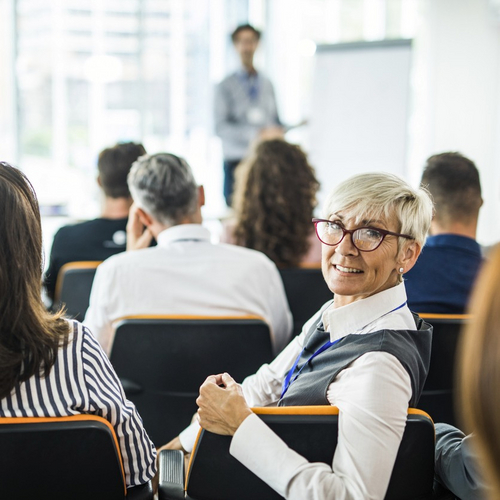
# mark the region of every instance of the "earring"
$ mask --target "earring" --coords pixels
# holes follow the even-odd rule
[[[403,274],[402,273],[404,272],[404,268],[402,267],[399,268],[399,273]]]

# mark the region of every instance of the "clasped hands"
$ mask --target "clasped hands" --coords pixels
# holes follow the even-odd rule
[[[225,372],[224,374],[212,375],[207,378],[200,388],[200,394],[196,401],[199,407],[197,414],[200,425],[205,429],[216,434],[227,435],[233,435],[241,424],[252,412],[246,402],[240,385],[236,383],[232,377]]]
[[[195,416],[202,428],[214,433],[224,435],[233,435],[241,424],[252,412],[245,400],[241,388],[228,373],[212,375],[207,378],[200,388],[200,394],[196,401],[199,407],[198,411]],[[158,451],[165,449],[172,449],[183,450],[179,437],[175,437],[172,441],[161,447]]]

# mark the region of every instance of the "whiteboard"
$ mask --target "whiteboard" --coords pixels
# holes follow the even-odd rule
[[[351,43],[319,46],[316,53],[311,107],[309,150],[311,163],[315,168],[322,187],[319,198],[320,208],[325,197],[338,183],[355,174],[370,171],[380,171],[391,172],[404,177],[406,172],[408,116],[409,112],[409,83],[411,60],[411,40],[389,40],[387,41]]]

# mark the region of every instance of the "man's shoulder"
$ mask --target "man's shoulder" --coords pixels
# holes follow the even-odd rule
[[[225,243],[218,243],[220,244],[214,245],[215,253],[220,255],[222,257],[230,257],[237,259],[245,260],[254,264],[275,267],[275,264],[263,253],[259,251],[241,246]]]
[[[125,230],[127,222],[127,218],[121,219],[113,219],[95,218],[97,219],[88,220],[74,223],[63,226],[58,230],[57,235],[66,237],[70,236],[75,237],[82,235],[93,234],[97,231],[109,229],[110,230],[115,230],[123,228]]]

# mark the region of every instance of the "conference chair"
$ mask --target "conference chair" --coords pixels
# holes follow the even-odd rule
[[[150,437],[157,446],[163,445],[174,437],[188,425],[197,409],[195,402],[200,386],[209,375],[228,371],[239,383],[263,364],[273,359],[269,326],[260,318],[253,316],[225,317],[169,316],[125,317],[116,326],[116,332],[110,355],[110,359],[124,387],[127,396],[137,407]]]
[[[165,450],[160,453],[159,466],[159,500],[189,499],[194,500],[275,500],[283,498],[228,453],[231,437],[217,435],[201,429],[190,460],[185,481],[183,453],[177,450]],[[329,406],[306,406],[298,407],[254,408],[255,412],[294,450],[311,462],[323,462],[331,466],[337,443],[339,417],[337,408]],[[391,477],[386,500],[411,500],[433,498],[434,458],[435,435],[433,422],[425,412],[409,408],[407,423]]]
[[[435,422],[445,422],[455,426],[458,424],[454,409],[454,384],[456,351],[461,329],[470,317],[469,315],[425,314],[419,315],[433,326],[433,335],[430,368],[419,403],[419,408],[429,413]]]
[[[82,321],[89,306],[89,301],[92,285],[97,267],[103,261],[82,261],[78,262],[70,262],[61,267],[57,277],[54,304],[57,309],[62,305],[66,308],[66,316],[72,318]]]
[[[0,498],[5,499],[96,500],[153,500],[153,493],[151,483],[126,489],[121,455],[114,429],[108,421],[95,415],[76,415],[71,417],[47,418],[0,418]]]
[[[293,318],[293,336],[300,334],[304,323],[316,313],[324,303],[333,298],[333,294],[329,289],[323,277],[321,269],[318,265],[314,267],[304,267],[280,269],[280,272],[288,302]]]

